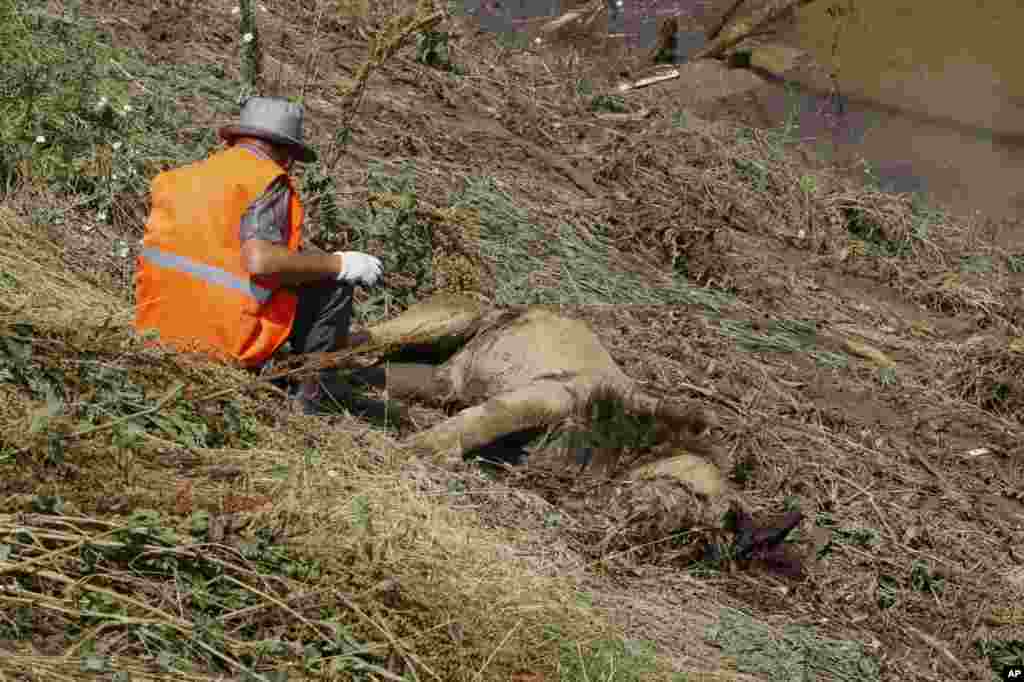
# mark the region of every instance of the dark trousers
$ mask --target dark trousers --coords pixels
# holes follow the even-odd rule
[[[347,346],[353,311],[353,296],[354,288],[352,284],[327,279],[322,281],[308,283],[295,289],[298,296],[296,316],[289,339],[293,353],[300,354],[329,352],[341,349]]]
[[[300,354],[330,352],[347,347],[353,311],[352,295],[354,288],[352,284],[327,279],[322,281],[309,283],[295,288],[298,299],[295,319],[288,340],[293,354]],[[258,374],[263,374],[274,371],[274,357],[249,371]],[[284,390],[291,383],[287,379],[276,379],[271,382]]]

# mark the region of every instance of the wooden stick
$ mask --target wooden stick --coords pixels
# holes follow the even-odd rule
[[[689,58],[694,61],[700,59],[715,58],[747,37],[755,33],[764,25],[779,18],[784,13],[793,8],[809,4],[815,0],[771,0],[768,4],[754,13],[750,18],[732,25],[721,35]],[[681,75],[681,71],[675,70],[629,83],[623,83],[618,86],[618,92],[624,92],[677,78]]]
[[[640,111],[633,113],[600,113],[596,114],[596,117],[603,120],[616,121],[633,121],[642,120],[650,116],[652,111],[644,106]]]
[[[648,77],[631,83],[623,83],[618,86],[618,92],[625,92],[644,87],[661,82],[673,79],[678,78],[681,72],[676,68],[666,73]]]
[[[726,50],[732,47],[756,31],[764,25],[777,19],[786,12],[792,9],[809,4],[815,0],[770,0],[766,5],[753,13],[748,19],[739,21],[731,25],[707,45],[692,56],[692,60],[719,56]]]
[[[734,0],[732,4],[705,33],[708,41],[713,41],[736,13],[740,6],[743,4],[744,0]]]
[[[598,10],[602,4],[601,0],[595,0],[590,3],[582,7],[570,11],[546,23],[539,28],[540,32],[546,34],[555,31],[572,22]]]

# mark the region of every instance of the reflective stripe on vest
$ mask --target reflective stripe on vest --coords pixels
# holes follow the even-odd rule
[[[145,258],[162,267],[187,273],[209,283],[236,290],[252,297],[260,303],[266,303],[274,293],[270,290],[242,279],[222,269],[207,265],[179,255],[173,254],[151,247],[142,249],[141,255]]]

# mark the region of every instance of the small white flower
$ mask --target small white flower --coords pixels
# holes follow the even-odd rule
[[[43,144],[47,141],[46,140],[45,136],[41,135],[40,135],[35,138],[35,142],[38,144]]]
[[[233,15],[238,15],[240,11],[240,6],[236,6],[232,8],[231,13]]]
[[[126,115],[132,112],[133,108],[130,104],[126,104],[123,109],[123,115]]]
[[[103,95],[98,102],[96,108],[97,111],[103,111],[109,105],[109,101],[107,97]]]
[[[118,173],[114,172],[111,177],[112,177],[113,180],[115,180],[119,179],[120,175]]]
[[[119,150],[122,146],[122,142],[120,141],[115,141],[112,145],[112,149],[116,151]]]
[[[107,219],[107,213],[103,211],[102,211],[97,214],[97,220],[101,222],[105,222]]]
[[[250,32],[245,33],[242,38],[243,43],[247,43],[251,42],[254,38],[253,34]]]

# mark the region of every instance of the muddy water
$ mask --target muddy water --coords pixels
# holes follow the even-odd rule
[[[977,0],[973,2],[934,2],[923,0],[820,0],[801,9],[784,39],[810,52],[821,66],[832,66],[832,46],[838,21],[826,13],[832,4],[854,8],[853,14],[838,20],[839,42],[838,83],[841,91],[854,101],[848,112],[847,127],[864,133],[856,143],[840,140],[840,154],[860,153],[899,189],[919,189],[961,213],[977,210],[993,216],[1024,218],[1024,72],[1019,65],[1019,28],[1024,20],[1024,5],[1017,0]],[[781,114],[783,95],[765,93],[772,115]],[[810,126],[822,123],[808,116]]]
[[[800,69],[786,76],[792,82],[770,82],[745,96],[741,105],[760,126],[779,126],[788,119],[796,125],[794,134],[813,143],[832,160],[846,164],[863,159],[881,186],[897,191],[918,192],[960,214],[980,212],[995,217],[1024,219],[1024,69],[1019,67],[1019,27],[1024,25],[1024,4],[1018,0],[982,0],[946,2],[931,0],[819,0],[798,10],[793,21],[778,30],[774,39],[809,51],[820,70]],[[645,48],[653,43],[658,15],[679,14],[695,19],[698,26],[716,15],[730,0],[624,0],[622,10],[610,19],[609,33],[627,33],[633,46]],[[503,7],[475,0],[464,0],[465,8],[480,15],[487,30],[514,31],[519,18],[559,15],[567,3],[556,0],[503,0]],[[680,61],[703,45],[703,34],[690,31],[679,34]],[[835,70],[841,99],[829,98],[828,70]],[[828,14],[830,6],[854,10],[838,20]],[[833,62],[833,45],[838,27],[838,62]],[[1005,235],[1024,246],[1024,227],[1019,235]]]

